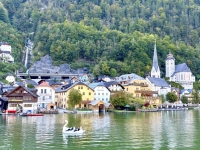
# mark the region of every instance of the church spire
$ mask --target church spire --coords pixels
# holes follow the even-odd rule
[[[154,49],[153,62],[151,73],[151,77],[161,78],[160,77],[160,70],[158,64],[157,50],[156,47],[156,38],[155,40]]]
[[[159,67],[158,64],[157,52],[156,45],[156,38],[155,40],[154,49],[153,62],[153,66],[155,69],[157,71]]]

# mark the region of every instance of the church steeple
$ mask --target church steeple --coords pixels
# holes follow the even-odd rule
[[[151,71],[151,77],[160,78],[160,71],[158,63],[157,53],[156,44],[156,39],[155,41],[154,48],[153,63]]]

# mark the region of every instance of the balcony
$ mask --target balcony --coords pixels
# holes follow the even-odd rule
[[[139,86],[144,87],[148,87],[149,85],[145,83],[139,83],[133,82],[135,83],[130,83],[129,85]]]
[[[158,94],[158,91],[154,91],[144,90],[135,90],[135,93],[141,93],[141,96],[152,96],[154,94]]]

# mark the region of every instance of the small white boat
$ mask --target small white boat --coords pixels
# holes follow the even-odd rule
[[[63,127],[63,132],[64,134],[77,135],[78,135],[82,134],[86,131],[81,128],[83,127],[81,127],[77,129],[74,128],[76,127],[70,128],[67,127],[68,122],[69,121],[65,120],[65,125]]]

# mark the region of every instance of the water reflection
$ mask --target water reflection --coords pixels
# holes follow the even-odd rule
[[[0,139],[0,149],[67,149],[91,149],[95,147],[98,149],[131,149],[135,148],[142,149],[194,149],[200,146],[199,139],[200,141],[200,111],[181,111],[177,112],[173,111],[167,112],[137,113],[113,113],[91,114],[69,114],[47,115],[40,117],[3,116],[0,116],[0,137],[5,137]],[[66,119],[70,123],[67,125],[77,127],[82,126],[85,132],[82,136],[62,134],[62,128]]]

